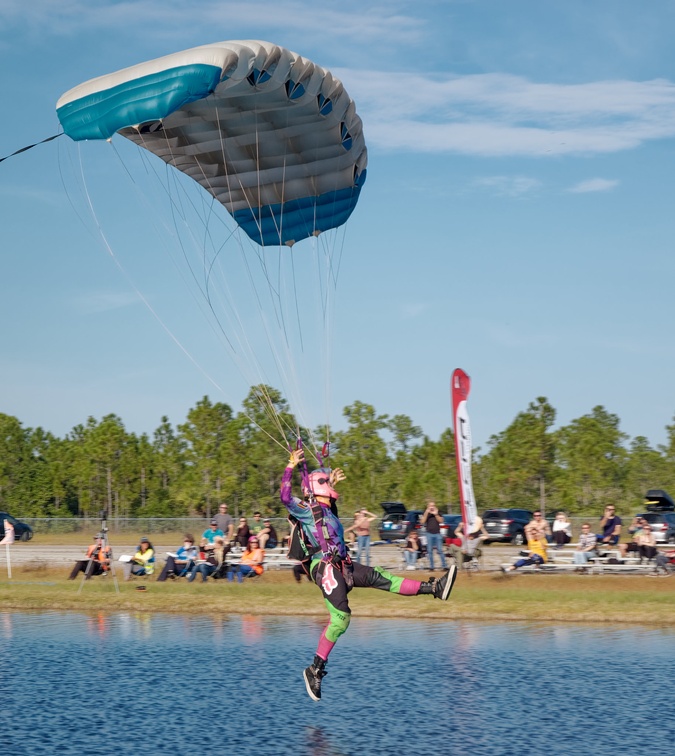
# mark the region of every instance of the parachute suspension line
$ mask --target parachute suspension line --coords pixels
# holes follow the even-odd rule
[[[193,280],[198,289],[203,294],[196,274],[191,263],[180,232],[178,228],[177,216],[180,218],[189,235],[193,236],[191,230],[188,225],[184,210],[178,203],[176,198],[169,185],[173,177],[169,172],[171,167],[166,163],[165,174],[168,178],[166,183],[162,181],[154,167],[147,164],[146,157],[143,150],[139,150],[139,154],[149,170],[153,172],[168,197],[171,216],[173,224],[173,230],[181,251],[183,258]],[[201,310],[202,304],[194,295],[192,288],[186,280],[182,267],[177,264],[173,256],[169,250],[169,256],[191,295]],[[220,338],[224,338],[233,354],[236,355],[236,348],[221,327],[220,332],[213,331]],[[123,161],[118,151],[114,149],[115,153],[136,187],[136,184]],[[141,192],[137,192],[141,197],[144,203],[148,205]],[[154,217],[154,213],[149,213],[150,217]],[[197,245],[197,240],[193,238]]]
[[[239,245],[242,258],[258,308],[276,364],[280,374],[283,371],[275,352],[272,340],[264,318],[262,304],[255,279],[249,265],[248,257],[245,253],[240,239]],[[277,412],[271,399],[265,391],[262,395],[255,393],[263,409],[277,426],[282,436],[285,437]],[[225,145],[223,141],[223,131],[220,125],[219,114],[216,108],[216,118],[226,179],[229,189],[230,187],[230,176]],[[240,317],[236,307],[232,306],[240,330],[246,339],[252,363],[256,365],[259,376],[258,385],[267,383],[262,377],[259,365],[254,358],[253,353]],[[272,297],[279,297],[279,293],[275,291],[269,276],[269,272],[266,267],[264,258],[255,250]],[[245,191],[240,181],[240,187],[249,204],[248,195]],[[210,184],[202,168],[205,184]],[[234,297],[229,297],[230,304],[234,301]],[[288,430],[292,432],[292,428],[288,425]],[[263,407],[262,398],[266,401]],[[225,276],[223,281],[228,282]],[[214,311],[214,317],[218,318]],[[211,191],[212,195],[216,193]]]
[[[130,283],[134,289],[163,327],[178,345],[187,355],[193,363],[224,396],[226,394],[223,390],[201,367],[197,362],[182,346],[159,317],[149,305],[141,293],[131,281]],[[174,212],[176,209],[181,220],[186,221],[184,211],[181,211],[174,195],[168,187],[161,180],[154,167],[150,166],[146,162],[146,168],[153,172],[159,182],[164,188],[169,199],[172,211],[172,215],[175,225],[176,219]],[[242,414],[259,430],[281,448],[285,450],[285,446],[275,437],[257,423],[254,418],[250,417],[246,412],[242,411]],[[216,319],[219,327],[219,331],[228,343],[231,348],[236,362],[237,353],[234,347],[228,338],[216,314],[210,306],[211,311]],[[273,423],[276,418],[276,413],[267,411],[267,406],[271,404],[269,398],[267,404],[263,404],[258,393],[256,391],[256,397],[265,413],[271,418]],[[187,264],[191,268],[181,237],[176,226],[175,228],[177,237]],[[136,183],[116,148],[114,151],[128,175],[134,184]],[[128,280],[128,276],[115,256],[104,238],[104,242],[116,263]],[[188,284],[183,275],[180,266],[176,266],[184,281],[186,286],[194,296],[192,289]],[[147,159],[143,150],[138,150],[144,163]],[[167,175],[172,176],[170,172],[170,167],[167,163],[166,167]],[[193,278],[199,287],[196,277],[193,273]],[[243,377],[245,378],[240,366],[239,370]],[[190,204],[194,207],[194,203],[190,202]],[[201,294],[205,293],[200,289]],[[282,437],[285,435],[281,432]],[[141,197],[143,193],[139,193]],[[189,226],[187,226],[189,232]],[[194,300],[198,302],[199,300]]]
[[[222,387],[216,382],[184,346],[172,332],[133,281],[115,254],[100,224],[92,203],[85,176],[80,151],[80,173],[88,205],[94,222],[105,247],[110,256],[131,287],[163,329],[190,361],[215,388],[224,394]]]

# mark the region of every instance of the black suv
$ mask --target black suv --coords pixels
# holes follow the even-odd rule
[[[408,510],[403,503],[397,502],[385,502],[380,504],[385,513],[379,528],[379,536],[380,540],[388,541],[404,539],[411,530],[421,527],[419,522],[422,512],[415,510]]]
[[[4,537],[5,533],[4,526],[4,520],[7,519],[14,527],[16,540],[27,541],[33,537],[33,530],[29,525],[18,520],[5,512],[0,512],[0,540]]]
[[[675,504],[670,496],[664,490],[658,489],[652,489],[646,492],[645,501],[647,512],[671,512],[675,511]]]
[[[487,543],[495,541],[509,542],[518,545],[526,544],[525,527],[532,519],[532,512],[524,509],[492,509],[484,512],[483,517],[484,526],[489,536],[485,541]]]

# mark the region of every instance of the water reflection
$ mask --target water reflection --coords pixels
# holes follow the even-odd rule
[[[541,752],[541,743],[557,754],[669,753],[675,734],[670,716],[670,686],[675,670],[675,633],[669,630],[459,622],[455,623],[356,619],[330,658],[322,702],[315,704],[306,697],[301,670],[312,658],[318,633],[315,619],[245,616],[195,617],[137,613],[79,615],[70,613],[0,613],[0,720],[0,753],[12,756],[50,753],[107,756],[142,753],[151,756],[195,751],[260,756],[358,756],[429,753],[475,756]],[[534,736],[526,732],[535,723]]]

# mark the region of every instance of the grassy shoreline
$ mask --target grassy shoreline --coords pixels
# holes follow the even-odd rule
[[[658,626],[675,625],[675,578],[661,580],[630,576],[520,575],[507,577],[487,574],[460,577],[448,602],[435,601],[429,597],[414,598],[394,596],[378,591],[356,590],[349,596],[354,617],[486,621],[522,621],[565,623]],[[153,579],[120,582],[120,594],[116,593],[110,577],[87,580],[79,596],[80,580],[65,581],[62,570],[50,569],[32,570],[19,568],[10,580],[0,579],[0,610],[110,612],[149,612],[206,615],[231,614],[295,616],[326,618],[326,609],[318,589],[307,581],[297,586],[288,572],[271,572],[241,585],[212,581],[189,584],[185,581],[158,583]],[[146,591],[135,590],[145,585]]]

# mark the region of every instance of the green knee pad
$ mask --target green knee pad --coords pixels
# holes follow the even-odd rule
[[[330,615],[330,622],[326,629],[325,633],[326,639],[332,642],[336,642],[341,635],[345,633],[349,626],[351,619],[351,614],[338,611],[326,600]]]

